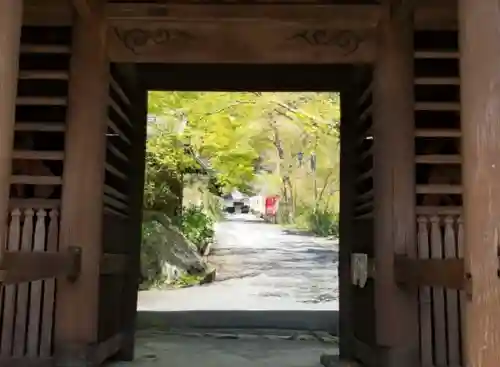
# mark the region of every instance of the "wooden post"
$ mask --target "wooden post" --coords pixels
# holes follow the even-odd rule
[[[0,224],[0,258],[6,235],[6,224],[7,219],[11,171],[16,102],[17,92],[18,65],[22,22],[23,6],[23,2],[18,0],[4,0],[0,2],[0,115]]]
[[[138,288],[140,280],[140,262],[142,235],[142,217],[143,207],[145,162],[148,92],[136,86],[137,90],[136,97],[137,104],[135,107],[137,112],[136,114],[131,164],[130,185],[129,195],[130,199],[130,217],[128,249],[128,255],[130,259],[130,266],[126,275],[123,296],[122,320],[121,321],[123,338],[122,341],[122,346],[116,358],[119,360],[131,361],[134,357]]]
[[[60,238],[60,251],[64,251],[70,246],[81,246],[82,254],[81,275],[76,283],[70,283],[64,280],[59,281],[57,285],[57,294],[55,336],[55,346],[58,366],[75,365],[87,362],[88,346],[98,341],[98,317],[100,262],[102,251],[103,191],[104,184],[108,98],[109,65],[106,52],[106,30],[104,12],[104,7],[98,10],[96,6],[94,14],[84,19],[77,17],[73,29],[73,41],[70,71],[68,111],[66,129]]]
[[[462,132],[464,222],[465,245],[464,254],[466,271],[470,274],[472,285],[472,296],[465,302],[463,346],[464,350],[464,366],[500,366],[500,274],[499,270],[500,232],[500,95],[500,35],[498,28],[500,17],[497,0],[461,0],[459,4],[460,34],[461,108]]]
[[[346,92],[341,94],[341,114],[340,137],[341,141],[340,164],[340,223],[339,246],[339,285],[340,301],[339,314],[340,356],[342,359],[349,360],[354,357],[352,341],[353,326],[352,325],[352,311],[351,292],[352,288],[351,279],[351,260],[352,246],[354,239],[355,172],[355,150],[356,126],[355,124],[356,102],[355,94]]]
[[[378,50],[374,73],[373,101],[374,107],[374,209],[375,269],[376,338],[378,346],[388,352],[381,356],[382,366],[416,366],[419,362],[418,313],[417,293],[400,290],[394,280],[393,262],[395,253],[412,257],[416,256],[415,178],[414,141],[414,80],[413,15],[410,11],[391,18],[390,4],[386,3],[384,9],[383,17],[378,30]]]

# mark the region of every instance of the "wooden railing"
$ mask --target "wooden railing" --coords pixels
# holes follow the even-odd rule
[[[23,204],[10,210],[7,235],[5,246],[0,255],[0,289],[1,293],[0,304],[0,362],[14,358],[24,361],[32,359],[49,359],[52,355],[53,316],[56,293],[56,278],[67,277],[71,280],[76,280],[80,271],[80,250],[76,247],[65,253],[58,252],[59,220],[59,209],[53,205],[47,205],[50,201],[44,201],[44,205],[38,208],[30,207],[27,200],[23,200]]]
[[[462,362],[461,349],[461,310],[464,305],[466,294],[470,291],[463,261],[464,235],[463,221],[460,215],[448,215],[420,215],[417,220],[418,259],[410,259],[405,257],[397,256],[395,260],[395,272],[396,280],[404,287],[419,287],[420,341],[422,366],[460,366]]]

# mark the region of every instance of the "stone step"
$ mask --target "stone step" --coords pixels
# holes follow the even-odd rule
[[[332,344],[338,344],[338,337],[334,336],[327,332],[323,331],[288,330],[278,329],[179,329],[171,328],[173,329],[163,330],[161,332],[168,335],[176,335],[178,336],[223,339],[257,339],[280,340],[311,341],[317,341]]]

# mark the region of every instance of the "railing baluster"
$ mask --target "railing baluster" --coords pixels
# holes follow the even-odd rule
[[[40,322],[41,312],[41,307],[43,280],[39,280],[31,282],[30,296],[29,319],[27,349],[27,356],[34,357],[38,356]],[[34,242],[33,251],[45,252],[46,227],[46,211],[41,209],[37,211],[34,235]]]
[[[18,285],[17,293],[14,341],[14,348],[13,355],[17,357],[21,357],[24,355],[26,346],[26,328],[28,312],[29,288],[29,283],[22,283]],[[34,212],[31,208],[24,211],[24,220],[22,232],[21,247],[21,251],[32,251],[33,237],[33,222]]]
[[[444,366],[446,365],[446,337],[445,310],[444,289],[441,287],[432,287],[433,309],[434,319],[434,330],[435,365]],[[441,227],[441,221],[439,216],[435,215],[430,218],[431,224],[431,258],[438,259],[443,259],[443,235]]]
[[[432,324],[431,301],[430,287],[420,287],[419,292],[420,324],[420,331],[421,353],[422,364],[426,366],[432,366],[433,362],[432,343]],[[428,228],[429,224],[429,219],[425,216],[419,216],[417,220],[418,224],[418,255],[420,259],[429,259],[430,255],[429,246],[429,232]]]
[[[1,344],[0,355],[5,356],[10,356],[12,352],[13,342],[13,334],[15,315],[15,298],[17,285],[9,285],[4,287],[4,297],[3,318],[1,340]],[[7,248],[10,251],[19,251],[21,232],[21,211],[18,209],[14,209],[11,213],[11,217],[9,229],[9,236]]]
[[[453,366],[458,366],[460,362],[460,345],[459,334],[460,330],[459,326],[460,318],[459,319],[458,291],[450,289],[446,290],[446,301],[448,346],[448,363]],[[445,225],[444,234],[444,240],[445,244],[444,249],[446,258],[457,258],[457,248],[455,218],[451,216],[447,216],[444,221]]]

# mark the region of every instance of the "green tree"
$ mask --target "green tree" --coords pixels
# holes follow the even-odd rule
[[[148,156],[151,162],[148,172],[153,179],[148,180],[150,191],[163,194],[163,190],[156,190],[162,185],[154,184],[160,178],[164,167],[177,172],[192,164],[192,160],[186,159],[182,146],[187,143],[213,168],[218,182],[227,192],[237,188],[241,191],[263,190],[268,194],[280,194],[287,216],[291,220],[305,211],[336,212],[338,204],[337,195],[339,179],[339,150],[338,127],[340,118],[339,95],[335,93],[277,93],[181,92],[152,92],[150,96],[150,113],[156,115],[158,119],[156,126],[161,132],[148,141]],[[311,158],[316,162],[311,167]]]

